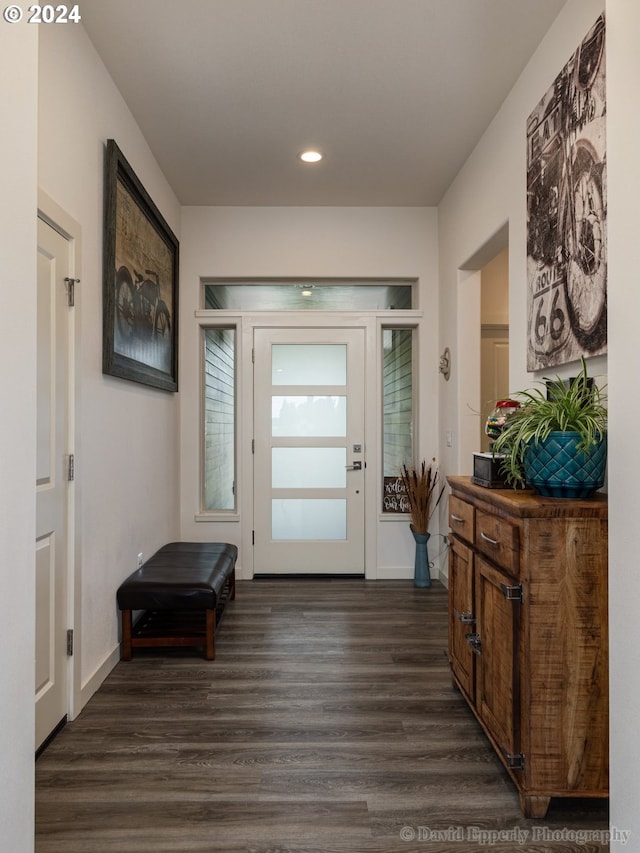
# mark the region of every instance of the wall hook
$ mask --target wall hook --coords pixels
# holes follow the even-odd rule
[[[450,351],[448,347],[446,347],[443,353],[440,357],[439,366],[439,370],[443,375],[445,380],[449,381],[451,370],[451,355]]]

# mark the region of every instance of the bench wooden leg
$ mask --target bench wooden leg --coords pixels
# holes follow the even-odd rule
[[[131,609],[126,609],[122,611],[122,631],[121,654],[120,656],[122,661],[130,661],[132,658],[132,613]]]
[[[215,609],[209,609],[205,611],[206,615],[206,634],[205,657],[206,660],[215,660],[215,636],[216,614]]]

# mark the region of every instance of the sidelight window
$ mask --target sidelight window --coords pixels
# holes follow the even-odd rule
[[[204,511],[235,511],[236,504],[236,328],[204,328],[203,336],[203,484],[202,507]]]
[[[403,464],[412,464],[414,457],[414,423],[415,419],[414,394],[414,328],[393,328],[387,327],[382,330],[382,350],[383,354],[382,373],[383,443],[383,475],[384,481],[383,512],[401,512],[404,508],[397,499],[397,482]]]

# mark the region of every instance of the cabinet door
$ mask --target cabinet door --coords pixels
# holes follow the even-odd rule
[[[474,698],[474,656],[465,635],[475,631],[473,568],[473,551],[455,537],[451,537],[450,545],[448,586],[449,590],[449,653],[452,670],[462,688],[473,701]]]
[[[516,767],[520,750],[520,733],[519,728],[520,710],[519,693],[518,640],[521,603],[516,599],[510,598],[513,579],[496,569],[480,557],[476,555],[476,614],[480,648],[476,661],[476,709],[509,764]]]

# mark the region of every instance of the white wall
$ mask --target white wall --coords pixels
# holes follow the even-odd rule
[[[639,849],[640,821],[637,804],[640,787],[640,748],[637,736],[637,721],[640,710],[640,654],[636,640],[636,610],[640,595],[640,574],[637,570],[637,502],[634,498],[640,473],[640,464],[635,448],[640,405],[635,391],[640,360],[640,288],[637,281],[640,268],[640,216],[636,200],[640,185],[637,144],[640,132],[640,53],[640,5],[633,0],[607,0],[607,145],[609,240],[608,316],[609,320],[609,354],[589,361],[591,373],[608,375],[610,413],[609,473],[611,740],[611,822],[617,827],[634,833],[627,847],[613,841],[611,849]],[[460,272],[506,221],[509,225],[509,269],[510,377],[513,391],[528,387],[535,378],[526,372],[526,153],[525,134],[526,118],[603,9],[602,0],[569,0],[480,142],[450,188],[439,209],[441,290],[440,299],[441,342],[452,347],[455,359],[464,337],[474,329],[459,327],[458,318],[465,315],[469,324],[477,321],[459,300],[465,298]],[[442,440],[445,428],[455,429],[461,422],[464,402],[459,393],[460,375],[441,389],[441,455],[449,473],[459,473],[455,447],[448,451]]]
[[[201,303],[200,277],[418,277],[420,281],[420,307],[425,312],[419,329],[420,379],[420,454],[429,457],[437,452],[437,417],[435,406],[438,373],[437,330],[438,304],[437,281],[437,237],[435,209],[416,208],[223,208],[190,207],[183,210],[182,230],[183,272],[181,284],[181,399],[181,534],[183,538],[204,539],[218,538],[240,545],[239,565],[242,576],[246,576],[243,557],[250,545],[250,501],[245,492],[239,522],[194,522],[199,506],[199,429],[200,357],[198,327],[194,313]],[[375,517],[376,534],[368,562],[368,572],[379,575],[394,575],[400,567],[408,578],[413,570],[413,544],[405,518],[399,522],[379,522],[377,511],[366,516],[369,532]],[[251,425],[243,418],[240,427],[241,467],[250,468]]]
[[[473,268],[475,258],[481,258],[483,248],[508,222],[509,266],[510,381],[512,392],[529,387],[533,378],[526,372],[526,161],[526,122],[528,115],[546,91],[603,9],[602,0],[569,0],[469,159],[452,184],[439,207],[441,291],[440,298],[440,330],[442,345],[450,345],[458,371],[475,370],[475,362],[461,361],[459,349],[477,336],[478,316],[462,302],[468,296],[472,301],[478,298],[465,290],[466,277],[458,271]],[[442,441],[445,430],[452,430],[458,442],[465,439],[468,407],[477,408],[477,402],[461,395],[458,372],[453,383],[441,386],[441,455],[448,472],[460,472],[468,453],[461,462],[456,441],[451,449],[444,447]],[[606,358],[601,357],[590,362],[592,373],[606,373]]]
[[[640,600],[640,578],[637,535],[638,511],[637,491],[640,478],[640,459],[637,450],[640,397],[637,392],[640,355],[640,209],[637,203],[640,192],[640,159],[638,155],[640,124],[640,5],[632,0],[607,0],[607,127],[609,250],[608,306],[609,316],[609,378],[610,438],[609,442],[610,558],[609,585],[610,603],[610,683],[612,720],[611,733],[611,821],[614,826],[633,831],[632,840],[625,848],[618,842],[612,844],[612,850],[640,849],[640,740],[638,736],[638,719],[640,715],[640,648],[637,641],[637,611]]]
[[[118,623],[115,594],[119,582],[134,569],[138,552],[148,556],[162,544],[178,536],[178,395],[102,375],[101,354],[102,336],[103,155],[105,139],[114,138],[174,232],[179,236],[180,208],[129,111],[81,26],[40,26],[39,123],[39,186],[82,227],[81,281],[77,291],[76,326],[77,340],[76,500],[78,532],[76,560],[81,584],[80,637],[75,640],[81,655],[82,702],[86,700],[117,659]]]
[[[0,822],[3,850],[26,853],[33,850],[33,832],[35,633],[34,619],[35,533],[34,500],[35,482],[35,357],[37,157],[37,74],[38,28],[22,24],[10,25],[1,22],[0,29],[0,188],[0,363],[2,367],[2,416],[0,420],[0,615],[3,641],[0,645]]]
[[[79,303],[79,522],[82,526],[79,559],[83,582],[83,676],[89,681],[116,643],[114,591],[139,549],[148,552],[177,530],[178,502],[171,485],[178,480],[176,397],[103,377],[100,371],[102,203],[102,143],[109,135],[116,138],[175,232],[180,233],[180,210],[135,124],[80,27],[0,26],[1,204],[0,257],[0,349],[5,395],[12,416],[0,419],[0,435],[5,451],[0,458],[0,614],[7,643],[0,648],[0,668],[5,702],[0,704],[0,818],[4,847],[18,853],[33,849],[33,495],[35,431],[35,265],[37,40],[42,39],[40,184],[83,228],[82,282]],[[430,452],[437,392],[441,400],[440,459],[450,473],[456,473],[456,447],[445,448],[445,429],[456,429],[459,418],[458,310],[458,291],[468,277],[458,272],[508,220],[510,228],[510,323],[513,333],[511,368],[514,389],[527,386],[525,364],[525,119],[602,9],[599,0],[570,0],[443,202],[439,211],[440,299],[435,292],[435,229],[430,211],[421,226],[406,212],[407,237],[401,236],[401,220],[384,211],[330,211],[194,209],[184,211],[183,255],[182,460],[183,529],[190,530],[194,498],[193,446],[198,441],[193,420],[197,359],[192,323],[199,275],[336,274],[415,275],[423,268],[430,298],[424,308],[439,310],[440,346],[433,321],[433,334],[423,336],[423,452]],[[633,850],[640,835],[637,797],[640,786],[640,748],[636,733],[640,704],[640,665],[635,626],[640,587],[635,536],[638,470],[634,428],[640,414],[636,386],[640,351],[638,289],[640,215],[635,197],[640,189],[637,142],[640,137],[640,53],[640,5],[633,0],[607,0],[609,262],[610,518],[610,564],[612,731],[612,823],[634,832]],[[454,369],[448,384],[437,373],[437,354],[445,344],[452,348]],[[255,251],[247,255],[247,237],[264,234]],[[394,239],[377,240],[385,216]],[[416,261],[421,240],[430,262]]]

